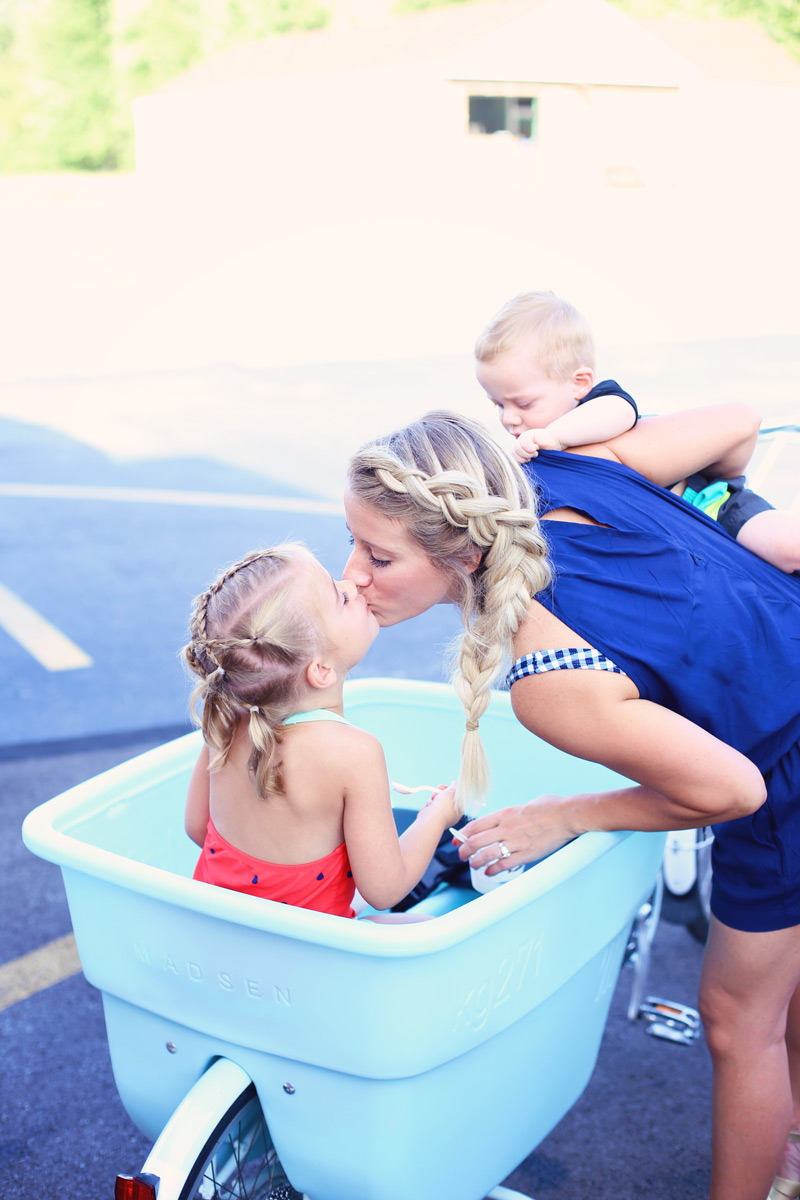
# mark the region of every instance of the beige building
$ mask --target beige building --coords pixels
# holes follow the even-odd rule
[[[358,175],[363,200],[430,204],[432,189],[473,186],[477,175],[507,174],[509,185],[560,180],[585,186],[643,186],[663,184],[724,156],[729,170],[741,156],[770,154],[795,129],[800,107],[800,64],[748,23],[667,18],[637,22],[602,0],[488,0],[391,17],[377,0],[372,0],[348,20],[352,5],[330,29],[279,37],[227,51],[134,105],[138,171],[161,178],[238,176],[280,190],[288,181],[323,188],[327,202],[335,205],[352,171]]]
[[[163,268],[188,281],[181,304],[215,343],[224,336],[230,356],[245,361],[302,361],[311,350],[319,361],[371,357],[465,353],[488,316],[509,296],[527,288],[549,287],[569,297],[590,316],[600,342],[782,333],[800,328],[796,294],[796,197],[800,192],[797,131],[800,126],[800,65],[748,23],[671,19],[636,21],[603,0],[484,0],[404,15],[388,16],[388,0],[340,0],[339,19],[330,29],[279,37],[229,50],[134,104],[142,216],[159,227]]]

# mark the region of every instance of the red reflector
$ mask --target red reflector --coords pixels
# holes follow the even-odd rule
[[[156,1188],[153,1184],[138,1176],[118,1175],[115,1184],[114,1200],[157,1200]]]

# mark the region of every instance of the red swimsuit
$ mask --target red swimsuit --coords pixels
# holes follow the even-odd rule
[[[198,880],[280,902],[346,917],[355,917],[352,905],[355,887],[344,841],[328,855],[314,862],[299,864],[274,864],[248,856],[222,839],[210,819],[204,843],[193,877]]]
[[[193,875],[193,879],[283,903],[350,918],[356,916],[352,906],[355,889],[345,843],[341,844],[328,855],[314,862],[298,864],[275,864],[251,857],[224,840],[209,819],[203,847]],[[348,724],[344,718],[327,710],[312,710],[308,712],[293,714],[284,721],[285,725],[318,720],[331,720]]]

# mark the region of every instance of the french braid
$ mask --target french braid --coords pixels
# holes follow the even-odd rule
[[[489,704],[491,685],[500,672],[514,636],[533,599],[551,581],[546,547],[537,516],[535,497],[525,475],[479,423],[449,412],[436,410],[399,432],[365,446],[350,460],[349,487],[354,496],[400,523],[436,566],[453,577],[452,598],[459,604],[464,628],[457,646],[454,685],[465,709],[466,722],[457,795],[462,810],[474,811],[490,787],[488,765],[478,725]],[[478,568],[470,572],[470,559],[477,551],[481,556]]]
[[[190,623],[190,640],[183,652],[184,661],[198,679],[191,697],[191,709],[213,754],[209,769],[214,770],[225,764],[240,722],[246,718],[252,750],[249,765],[258,793],[264,798],[283,789],[279,757],[283,719],[292,711],[302,675],[318,646],[312,619],[304,613],[298,596],[291,596],[305,548],[291,542],[276,548],[251,553],[218,576],[207,591],[198,596]]]

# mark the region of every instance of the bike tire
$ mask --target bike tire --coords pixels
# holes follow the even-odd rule
[[[159,1200],[266,1200],[279,1196],[284,1200],[300,1200],[301,1194],[291,1187],[275,1151],[254,1085],[245,1072],[227,1059],[218,1059],[206,1072],[179,1104],[147,1158],[141,1173],[159,1180],[157,1192]]]
[[[673,893],[665,881],[662,908],[662,916],[668,923],[685,925],[691,936],[701,943],[706,943],[710,924],[710,903],[712,876],[711,855],[711,845],[705,845],[697,850],[696,877],[689,890],[682,894]],[[711,831],[707,826],[696,829],[696,842],[701,843],[708,841]]]
[[[267,1200],[277,1184],[276,1171],[278,1164],[254,1085],[251,1083],[219,1119],[189,1173],[178,1200],[246,1200]]]

